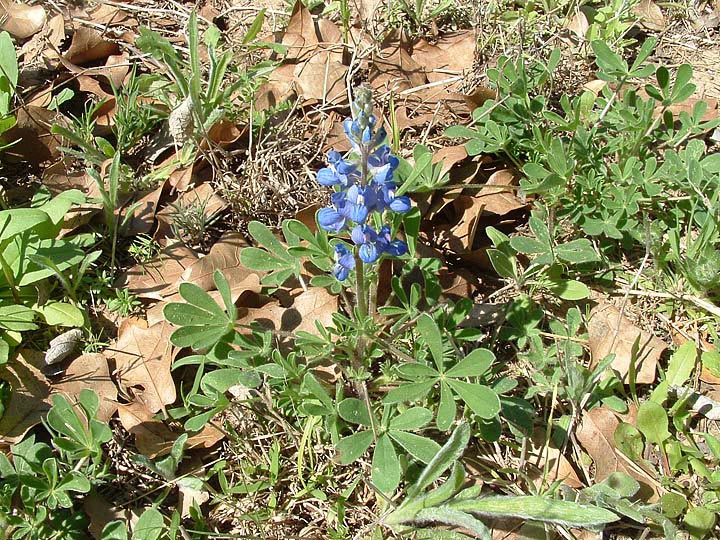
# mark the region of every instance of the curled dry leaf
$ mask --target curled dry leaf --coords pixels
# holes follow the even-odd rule
[[[21,47],[18,56],[22,56],[24,60],[27,64],[33,64],[42,56],[45,62],[46,67],[53,69],[57,67],[60,47],[65,38],[64,18],[61,14],[57,14],[46,22],[41,32],[37,33]]]
[[[589,339],[588,344],[594,366],[609,354],[614,353],[615,357],[610,366],[617,373],[626,384],[631,364],[635,364],[635,382],[642,384],[649,384],[655,382],[657,362],[667,346],[664,342],[655,336],[639,329],[616,308],[610,304],[600,304],[592,310],[588,324]]]
[[[103,422],[108,422],[117,409],[117,388],[110,375],[107,359],[103,354],[96,353],[94,354],[85,354],[73,360],[66,370],[61,381],[52,385],[53,393],[63,393],[76,402],[81,390],[88,388],[95,390],[101,400],[97,415],[97,419]]]
[[[27,4],[23,3],[10,2],[6,0],[0,1],[0,21],[4,21],[1,28],[9,33],[16,38],[21,39],[26,39],[41,31],[46,21],[47,16],[44,8],[40,5],[31,6]]]
[[[477,40],[474,31],[467,31],[449,35],[443,36],[432,44],[422,39],[412,47],[412,59],[425,69],[428,82],[432,83],[444,81],[451,79],[453,74],[460,75],[463,71],[472,69],[477,45]],[[458,80],[450,84],[458,84]]]
[[[45,364],[49,365],[61,362],[66,358],[73,353],[76,347],[80,342],[82,338],[82,330],[78,328],[74,328],[59,335],[50,341],[48,348],[45,353]]]
[[[168,181],[163,181],[157,188],[145,194],[135,202],[133,202],[131,206],[138,204],[123,234],[131,237],[140,234],[147,233],[152,229],[155,222],[155,215],[158,203]]]
[[[9,382],[11,390],[9,400],[6,405],[4,413],[0,419],[0,442],[4,444],[13,444],[20,441],[28,430],[40,422],[51,406],[50,397],[51,384],[39,368],[44,362],[44,354],[38,351],[22,350],[16,356],[0,368],[0,379]]]
[[[118,413],[121,424],[135,437],[135,443],[139,451],[144,455],[152,459],[168,453],[174,442],[180,434],[174,432],[164,423],[156,418],[144,407],[138,403],[131,403],[118,405]],[[189,437],[186,444],[186,448],[209,448],[224,438],[224,433],[209,423],[199,432]]]
[[[118,340],[114,347],[104,351],[106,356],[115,360],[118,380],[121,388],[127,393],[134,396],[147,410],[153,413],[164,410],[166,405],[172,404],[176,398],[176,389],[171,373],[171,364],[177,352],[168,339],[173,331],[169,324],[162,322],[148,328],[144,320],[128,319],[120,327]]]
[[[119,47],[116,43],[106,40],[101,33],[94,29],[82,26],[77,29],[73,35],[70,47],[64,56],[64,59],[73,64],[78,66],[99,60],[107,59],[109,56],[119,54]]]
[[[655,502],[659,498],[660,488],[655,479],[619,451],[615,446],[614,437],[615,432],[620,422],[613,412],[605,407],[598,407],[585,412],[576,433],[577,439],[593,460],[595,467],[595,482],[600,482],[615,472],[622,472],[635,478],[640,484],[640,497],[650,502]]]

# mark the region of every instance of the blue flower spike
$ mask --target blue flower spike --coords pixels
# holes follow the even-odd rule
[[[320,185],[333,187],[337,190],[331,195],[331,206],[319,210],[317,218],[320,227],[331,233],[340,234],[350,231],[354,246],[351,251],[345,244],[336,244],[336,262],[332,272],[340,282],[346,280],[356,265],[356,256],[363,264],[374,264],[382,255],[401,256],[407,252],[407,245],[402,240],[392,240],[390,227],[385,225],[377,233],[367,222],[382,223],[384,212],[404,214],[410,210],[412,201],[406,196],[395,196],[396,184],[393,180],[399,161],[385,142],[386,132],[373,114],[372,90],[363,86],[356,90],[356,98],[351,105],[352,118],[346,119],[343,124],[344,130],[352,146],[350,154],[344,157],[337,151],[330,151],[327,156],[328,166],[318,170],[317,180]]]

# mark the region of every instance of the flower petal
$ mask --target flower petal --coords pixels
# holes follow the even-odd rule
[[[373,263],[377,261],[379,254],[376,245],[373,243],[365,243],[360,246],[358,254],[361,260],[366,263]]]
[[[338,233],[344,229],[346,222],[346,218],[334,209],[329,207],[319,209],[317,216],[319,226],[330,232]]]

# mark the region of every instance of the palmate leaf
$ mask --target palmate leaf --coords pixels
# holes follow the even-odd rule
[[[223,298],[227,311],[223,310],[208,293],[193,283],[182,283],[179,287],[180,296],[188,303],[171,303],[164,307],[163,313],[167,321],[181,327],[174,331],[170,338],[171,342],[178,347],[190,347],[194,350],[212,347],[233,330],[236,316],[235,309],[232,304],[229,285],[220,271],[216,271],[214,275],[214,281]]]
[[[364,454],[373,442],[373,433],[369,430],[365,430],[343,438],[337,443],[336,447],[339,457],[339,464],[344,465],[351,464]]]
[[[248,224],[248,231],[260,247],[249,247],[242,250],[240,256],[241,263],[252,270],[269,272],[262,280],[262,284],[280,286],[293,275],[300,275],[302,268],[300,260],[292,254],[288,250],[273,234],[268,227],[259,222],[253,221]]]

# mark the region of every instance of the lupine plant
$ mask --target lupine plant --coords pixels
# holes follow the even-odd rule
[[[297,220],[286,220],[282,227],[284,244],[264,225],[252,221],[247,229],[258,245],[244,249],[239,258],[246,267],[265,272],[261,282],[269,294],[285,286],[322,287],[343,298],[344,309],[333,314],[331,324],[315,323],[316,332],[269,330],[253,325],[239,329],[229,284],[218,270],[213,277],[225,307],[220,307],[207,292],[187,282],[178,289],[186,303],[169,303],[164,310],[166,320],[179,327],[170,338],[174,345],[194,349],[198,354],[178,359],[173,367],[198,366],[192,385],[182,391],[185,406],[172,412],[176,418],[186,416],[185,429],[197,431],[232,403],[225,394],[230,386],[241,384],[249,390],[266,386],[275,406],[304,433],[323,422],[322,436],[335,445],[337,465],[348,465],[370,454],[372,467],[367,480],[376,490],[391,495],[422,468],[434,479],[423,483],[422,490],[448,467],[437,469],[441,446],[460,419],[465,419],[465,442],[456,445],[461,453],[472,429],[478,438],[495,441],[501,436],[501,416],[513,431],[526,433],[532,426],[532,407],[522,399],[505,395],[515,387],[515,382],[504,376],[491,351],[477,346],[478,334],[458,327],[472,307],[472,301],[440,301],[441,288],[437,282],[437,260],[417,258],[414,244],[419,225],[419,211],[411,205],[413,177],[402,172],[406,167],[390,152],[385,131],[373,114],[371,90],[359,88],[344,128],[351,145],[349,153],[329,152],[327,165],[316,173],[320,185],[334,188],[328,206],[318,211],[316,232]],[[312,369],[327,362],[338,368],[340,375],[331,387],[317,379]],[[385,525],[398,530],[423,521],[409,510]],[[384,259],[402,260],[386,285],[380,266]],[[555,500],[536,497],[536,505],[553,507]],[[614,515],[605,513],[593,526],[614,520]],[[538,513],[533,519],[554,521]],[[398,237],[401,226],[405,231],[405,240]],[[569,515],[561,502],[558,512]],[[420,274],[426,286],[415,281]]]

